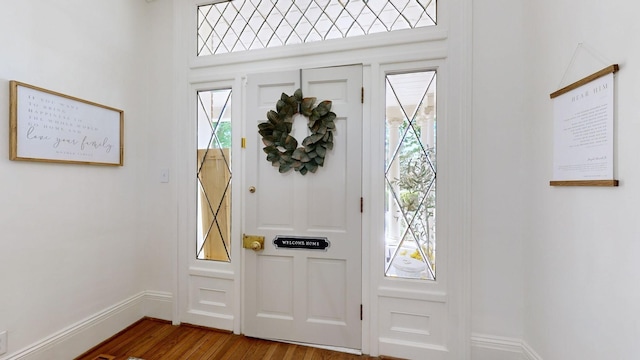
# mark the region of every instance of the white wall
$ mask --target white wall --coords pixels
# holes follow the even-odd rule
[[[176,151],[178,140],[175,117],[180,122],[190,121],[185,114],[175,114],[173,106],[177,92],[174,85],[178,70],[174,64],[173,37],[175,33],[174,26],[173,1],[167,0],[156,0],[146,5],[149,27],[143,30],[147,43],[141,50],[147,54],[145,82],[149,87],[145,98],[148,115],[145,131],[146,168],[143,174],[143,185],[146,191],[145,208],[140,225],[146,234],[146,242],[142,245],[146,268],[143,272],[145,289],[169,293],[174,293],[177,276],[176,260],[177,244],[177,210],[177,169],[178,155]],[[160,172],[164,169],[169,169],[169,183],[160,183]],[[149,313],[150,316],[166,318],[171,315],[164,311],[160,313]]]
[[[501,337],[517,339],[522,337],[523,274],[522,255],[524,212],[527,194],[523,187],[525,165],[523,159],[524,126],[527,119],[523,111],[527,86],[524,81],[523,62],[524,58],[522,1],[509,0],[474,1],[473,14],[473,61],[472,194],[472,331],[475,337],[481,337],[486,341],[502,341]],[[479,349],[474,348],[474,359],[491,358],[481,355]]]
[[[160,187],[155,173],[160,164],[169,168],[171,164],[160,160],[168,157],[171,146],[156,151],[171,134],[163,125],[172,115],[168,106],[170,71],[171,49],[160,43],[171,44],[170,31],[161,26],[162,16],[150,22],[150,15],[170,14],[170,5],[148,4],[141,0],[84,1],[80,0],[49,0],[3,1],[0,16],[0,123],[8,124],[9,80],[15,80],[125,110],[125,158],[123,167],[109,167],[8,161],[8,125],[0,135],[0,189],[0,329],[9,331],[9,355],[23,349],[149,288],[161,291],[171,291],[171,272],[168,239],[166,214],[157,214],[167,201],[151,200],[149,211],[145,201],[161,196],[170,200],[171,186]],[[98,337],[112,335],[101,330],[90,330]],[[154,138],[154,148],[149,148],[148,140]],[[167,11],[156,8],[169,5]],[[69,353],[57,358],[70,358]]]
[[[472,312],[472,330],[478,345],[496,345],[493,358],[516,359],[520,338],[545,359],[633,359],[639,351],[640,292],[636,285],[640,269],[636,264],[639,227],[634,210],[639,191],[640,170],[635,164],[640,124],[635,103],[640,70],[636,64],[640,51],[632,42],[640,27],[634,17],[640,5],[621,1],[544,0],[540,1],[483,0],[473,2],[473,59]],[[8,153],[0,157],[0,331],[9,330],[9,353],[15,352],[148,289],[171,296],[176,278],[175,253],[177,247],[176,132],[172,107],[176,74],[172,48],[172,1],[113,0],[106,2],[25,0],[20,2],[0,0],[0,100],[0,123],[8,124],[8,81],[13,79],[125,110],[125,167],[119,168],[8,161]],[[552,167],[552,104],[547,94],[557,89],[579,41],[622,67],[617,76],[617,160],[620,188],[549,188]],[[582,54],[567,74],[569,82],[609,64]],[[145,314],[168,318],[167,310],[146,306],[130,316]],[[492,359],[490,347],[474,348],[474,359]],[[163,168],[171,169],[171,183],[161,185],[158,172]],[[8,149],[8,130],[0,138],[0,149]]]
[[[640,50],[636,38],[640,31],[640,23],[637,18],[640,5],[630,1],[562,0],[544,0],[525,3],[526,59],[522,67],[526,75],[527,92],[526,123],[527,142],[525,147],[527,183],[522,187],[526,194],[526,225],[524,248],[525,317],[524,338],[545,360],[566,359],[637,359],[640,352],[640,289],[639,285],[640,224],[637,211],[640,194],[640,169],[638,163],[640,124],[638,106],[640,75]],[[616,76],[616,165],[620,188],[549,187],[548,183],[552,174],[552,102],[549,98],[550,92],[613,63],[620,63],[621,69]],[[578,51],[573,67],[569,67],[574,51],[581,42],[598,56],[583,50]],[[560,84],[566,71],[566,83]]]
[[[177,248],[177,169],[175,116],[170,105],[174,102],[177,74],[172,52],[174,15],[171,1],[116,0],[89,4],[80,0],[3,2],[0,14],[0,97],[6,99],[0,122],[8,122],[8,80],[14,79],[125,110],[125,166],[121,168],[16,162],[0,157],[0,183],[2,191],[0,253],[0,330],[9,330],[9,355],[117,304],[148,289],[171,297],[177,273],[175,252]],[[524,118],[522,114],[523,88],[521,25],[523,17],[519,2],[490,0],[474,5],[473,212],[473,332],[494,340],[504,337],[519,339],[522,335],[522,262],[523,194],[521,190]],[[130,314],[170,318],[166,308],[144,307]],[[170,169],[170,184],[160,184],[158,174],[162,168]],[[8,149],[8,134],[0,137],[0,148]],[[108,336],[110,330],[87,330],[101,332],[94,337]]]

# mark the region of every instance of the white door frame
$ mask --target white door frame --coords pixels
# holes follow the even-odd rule
[[[188,306],[195,304],[193,287],[199,277],[213,277],[215,283],[201,286],[213,290],[210,294],[225,294],[218,298],[227,301],[220,308],[222,312],[211,311],[205,325],[240,332],[239,294],[240,288],[238,278],[241,267],[238,261],[222,264],[191,263],[188,242],[195,238],[195,199],[193,141],[195,124],[193,94],[196,89],[203,89],[219,83],[231,84],[235,94],[241,94],[241,86],[247,67],[255,72],[258,63],[261,71],[274,71],[284,69],[334,66],[346,63],[364,63],[364,89],[380,89],[380,71],[390,64],[399,63],[442,61],[446,64],[445,73],[438,75],[448,77],[446,94],[447,102],[438,107],[446,107],[451,124],[447,134],[455,144],[449,149],[451,156],[459,162],[449,171],[457,192],[451,195],[451,204],[448,214],[459,222],[451,235],[456,237],[449,250],[448,266],[450,270],[449,306],[452,310],[448,318],[447,345],[450,359],[468,359],[470,355],[470,212],[470,163],[471,55],[471,1],[452,2],[442,7],[438,17],[443,20],[437,28],[416,29],[401,35],[401,41],[395,33],[372,35],[366,38],[355,38],[256,51],[250,56],[243,52],[203,58],[189,57],[195,37],[191,34],[195,28],[194,7],[196,3],[174,0],[175,16],[177,27],[174,43],[176,48],[175,127],[178,131],[176,170],[178,214],[176,241],[174,301],[173,323],[192,322],[186,315]],[[374,276],[382,259],[378,259],[379,251],[366,240],[374,235],[376,218],[372,213],[374,184],[367,180],[374,174],[365,169],[363,187],[365,202],[363,218],[363,270],[362,289],[364,310],[362,352],[374,355],[394,348],[387,347],[382,321],[380,297],[390,290]],[[380,100],[374,91],[365,91],[364,119],[373,116],[372,103]],[[371,139],[373,135],[365,123],[363,161],[365,165],[370,159]],[[238,259],[238,230],[235,226],[232,259]],[[419,292],[408,297],[430,297],[425,292]],[[239,146],[239,139],[234,138],[234,146]],[[386,353],[397,357],[403,354]],[[242,135],[234,131],[234,137]],[[186,42],[180,39],[192,39]]]

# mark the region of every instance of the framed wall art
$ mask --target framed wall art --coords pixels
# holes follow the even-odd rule
[[[124,149],[123,142],[124,111],[16,81],[10,81],[10,160],[14,160],[101,165],[122,166]]]

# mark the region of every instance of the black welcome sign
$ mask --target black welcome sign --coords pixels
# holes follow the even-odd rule
[[[325,252],[330,245],[330,243],[326,237],[313,237],[291,236],[283,236],[277,235],[273,241],[273,243],[277,249],[293,249],[316,250],[325,250]]]

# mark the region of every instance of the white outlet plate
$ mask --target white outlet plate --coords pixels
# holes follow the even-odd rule
[[[3,331],[1,332],[0,333],[0,355],[1,355],[7,352],[8,348],[7,341],[8,335],[7,331]]]

